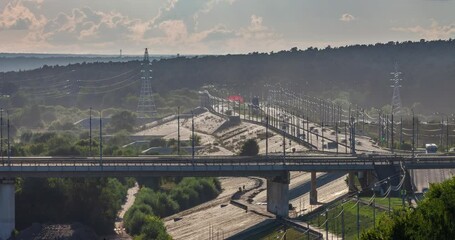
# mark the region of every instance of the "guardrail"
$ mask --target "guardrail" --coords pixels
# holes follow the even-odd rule
[[[373,165],[390,164],[402,162],[406,165],[420,165],[455,164],[455,156],[451,156],[437,155],[433,156],[429,155],[414,157],[406,155],[361,155],[359,156],[285,156],[256,156],[252,157],[230,156],[206,157],[195,157],[194,159],[190,157],[128,157],[105,157],[101,160],[94,158],[66,157],[13,157],[9,160],[5,159],[1,162],[0,167],[5,166],[91,166],[99,165],[110,166],[244,166],[252,166],[256,165],[263,166],[282,165],[291,166],[314,165],[312,166],[357,165]]]

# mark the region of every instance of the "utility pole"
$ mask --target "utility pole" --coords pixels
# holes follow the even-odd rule
[[[322,120],[321,125],[321,138],[322,152],[324,152],[324,123]]]
[[[330,239],[328,237],[328,231],[329,231],[328,227],[328,223],[329,213],[328,209],[326,209],[325,216],[325,227],[326,235],[326,239]]]
[[[386,117],[386,146],[389,147],[390,147],[389,142],[389,118],[387,114]]]
[[[286,129],[285,121],[285,117],[283,114],[282,119],[282,124],[283,140],[283,156],[285,159],[286,155],[286,140],[285,135],[286,137],[286,131],[285,133]]]
[[[403,119],[401,115],[400,120],[400,138],[399,149],[403,148],[402,147],[403,141]]]
[[[178,106],[177,113],[177,152],[179,156],[180,154],[180,106]]]
[[[388,179],[389,188],[388,195],[388,213],[390,217],[391,211],[391,191],[392,193],[391,183],[390,176]]]
[[[3,151],[3,108],[1,108],[0,111],[0,151],[2,160],[2,164],[4,163],[3,160],[4,160],[3,157],[4,156]]]
[[[344,215],[344,209],[342,204],[341,209],[342,213],[341,214],[341,224],[342,240],[346,239],[345,238],[345,230]]]
[[[373,226],[375,230],[376,228],[376,213],[375,200],[375,196],[376,198],[375,193],[373,188],[373,195],[374,193],[373,198],[373,206],[372,204],[373,210]]]
[[[335,124],[336,134],[336,153],[338,156],[339,151],[339,147],[338,136],[338,123],[336,120]]]
[[[440,140],[440,146],[443,147],[443,130],[444,132],[443,128],[444,130],[443,123],[443,116],[441,116],[441,125]]]
[[[192,159],[194,162],[195,152],[195,140],[194,125],[194,115],[193,111],[191,112],[192,116]]]
[[[309,221],[307,221],[307,239],[310,240],[310,230]]]
[[[265,116],[266,124],[266,156],[268,156],[268,132],[269,124],[269,120],[268,113],[266,117]]]
[[[92,154],[92,107],[90,107],[89,114],[90,115],[89,118],[89,123],[90,121],[89,126],[89,155],[91,158]]]
[[[351,154],[356,154],[356,142],[355,137],[356,129],[355,131],[356,126],[355,126],[356,124],[355,119],[353,116],[351,119],[351,145],[352,143],[351,148]]]
[[[347,124],[345,121],[345,147],[346,145],[345,150],[346,155],[348,153],[348,149],[347,151],[348,148],[347,135]]]
[[[102,110],[100,110],[99,128],[100,128],[99,132],[100,136],[100,153],[99,151],[100,157],[100,164],[102,167],[102,160],[103,148],[102,131]]]
[[[420,123],[419,125],[419,119],[417,115],[416,120],[416,146],[418,149],[419,143],[419,127]]]
[[[379,146],[382,142],[382,124],[381,117],[381,113],[378,109],[378,144]]]
[[[394,116],[392,112],[391,117],[391,150],[393,154],[394,151]]]
[[[7,136],[8,140],[7,145],[7,149],[8,165],[12,164],[11,163],[10,160],[11,151],[10,144],[10,117],[8,111],[7,114]]]
[[[447,115],[446,116],[446,121],[447,119],[446,124],[446,152],[449,152],[449,119]]]
[[[357,193],[357,239],[360,239],[360,204],[359,193]]]
[[[412,108],[412,155],[414,158],[415,148],[415,120],[414,111]]]

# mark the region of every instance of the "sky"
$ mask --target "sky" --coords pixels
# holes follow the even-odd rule
[[[141,54],[146,46],[151,54],[227,54],[289,50],[294,47],[301,49],[312,47],[324,48],[329,45],[333,47],[356,44],[373,44],[378,42],[431,40],[455,38],[455,0],[0,0],[0,52],[38,53],[119,54],[120,48],[125,55]]]

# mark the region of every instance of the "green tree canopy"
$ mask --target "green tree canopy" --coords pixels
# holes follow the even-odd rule
[[[420,202],[418,207],[414,209],[403,209],[395,211],[390,217],[384,216],[380,221],[380,223],[376,230],[370,229],[362,234],[361,239],[369,240],[390,239],[453,239],[455,235],[455,177],[442,183],[431,184],[430,189],[426,194],[425,199]]]
[[[129,111],[122,111],[112,115],[108,128],[109,131],[116,132],[123,130],[125,130],[129,132],[132,132],[134,128],[136,121],[136,116],[132,113]]]
[[[259,147],[258,144],[255,139],[249,139],[243,144],[241,149],[240,156],[254,156],[258,155],[259,151]]]

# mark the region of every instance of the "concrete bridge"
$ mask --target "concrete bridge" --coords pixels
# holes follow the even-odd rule
[[[211,157],[192,157],[171,156],[149,157],[105,157],[101,159],[73,157],[12,157],[4,160],[0,165],[0,239],[6,239],[15,227],[14,181],[15,177],[100,177],[175,176],[230,176],[234,177],[247,176],[255,176],[267,178],[267,210],[279,216],[287,216],[289,209],[289,171],[304,171],[313,173],[312,176],[310,197],[317,198],[316,183],[316,172],[331,172],[335,171],[350,172],[374,170],[376,166],[398,166],[408,169],[432,169],[455,168],[455,156],[433,155],[427,155],[414,157],[407,155],[324,155],[280,156],[268,155],[270,156],[241,157],[235,156]]]

